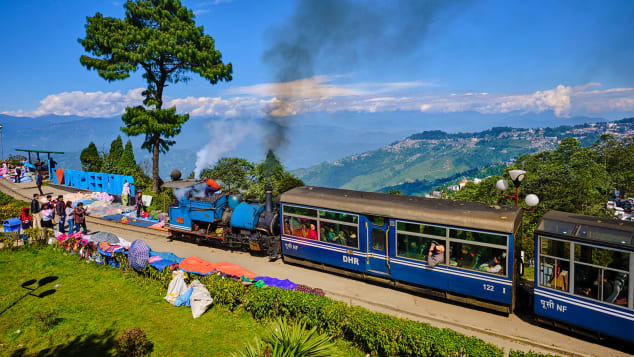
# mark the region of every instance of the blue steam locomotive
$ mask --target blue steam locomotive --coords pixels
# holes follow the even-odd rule
[[[274,208],[270,188],[266,190],[266,204],[243,202],[239,196],[219,193],[208,195],[200,194],[201,182],[184,180],[170,183],[179,199],[170,209],[170,231],[173,238],[190,238],[197,242],[208,240],[231,248],[266,252],[272,259],[282,255],[285,262],[341,274],[507,313],[512,313],[522,290],[518,286],[523,269],[522,254],[515,249],[523,212],[517,207],[492,206],[484,204],[315,187],[298,187],[281,194],[278,208]],[[634,223],[552,211],[545,214],[535,230],[535,284],[530,289],[533,312],[538,320],[563,322],[575,329],[590,331],[634,342]],[[432,254],[436,264],[430,264]]]
[[[205,182],[193,180],[169,181],[164,187],[173,188],[177,199],[169,208],[169,225],[168,229],[173,239],[189,239],[199,244],[209,242],[224,246],[231,249],[266,252],[272,259],[276,259],[280,253],[279,218],[273,207],[271,187],[265,187],[266,204],[262,204],[250,202],[244,202],[239,194],[230,195],[220,191],[212,192],[207,191]]]

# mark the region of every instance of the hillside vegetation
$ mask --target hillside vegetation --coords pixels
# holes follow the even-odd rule
[[[634,133],[634,117],[616,122],[578,125],[541,129],[521,129],[505,127],[499,127],[477,133],[463,133],[451,134],[440,131],[428,131],[412,135],[405,139],[373,151],[347,157],[337,161],[324,163],[309,168],[293,171],[301,180],[310,185],[350,189],[365,191],[379,191],[400,190],[403,194],[421,195],[426,193],[435,186],[454,179],[456,175],[462,175],[502,164],[509,164],[515,159],[522,155],[555,149],[562,138],[573,137],[585,146],[589,146],[605,133],[621,138]]]

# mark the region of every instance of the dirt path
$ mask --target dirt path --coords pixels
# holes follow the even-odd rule
[[[448,328],[464,334],[474,336],[504,348],[555,354],[579,356],[630,356],[625,346],[609,346],[587,341],[583,337],[573,336],[535,324],[530,318],[522,319],[519,315],[502,316],[497,314],[426,297],[416,295],[348,278],[284,263],[280,260],[270,263],[266,257],[255,256],[242,252],[231,252],[220,249],[167,239],[167,233],[89,217],[87,223],[90,231],[109,231],[131,241],[142,238],[154,251],[170,251],[181,257],[196,256],[212,262],[228,262],[240,265],[260,275],[271,276],[323,289],[329,297],[376,311],[427,323],[442,328]],[[35,190],[35,186],[31,184],[14,184],[0,179],[0,190],[17,198],[31,197]],[[60,188],[46,187],[45,191],[55,195],[64,193]]]

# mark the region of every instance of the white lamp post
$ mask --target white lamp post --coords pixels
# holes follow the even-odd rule
[[[525,177],[526,173],[524,170],[509,170],[509,175],[516,189],[516,195],[509,195],[502,193],[510,187],[507,181],[503,179],[496,181],[496,188],[502,192],[501,195],[506,197],[515,198],[516,202],[516,206],[519,206],[519,187],[521,183]],[[539,203],[539,199],[537,195],[533,194],[528,194],[525,199],[526,204],[530,207],[534,207]],[[531,209],[534,210],[534,208]]]

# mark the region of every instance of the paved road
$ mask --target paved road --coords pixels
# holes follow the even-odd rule
[[[121,236],[128,240],[143,239],[155,251],[170,251],[182,257],[197,256],[212,262],[224,261],[240,265],[260,275],[272,276],[323,289],[329,297],[376,311],[423,322],[442,328],[449,328],[458,332],[477,337],[507,349],[530,350],[545,353],[580,356],[630,356],[625,346],[610,346],[587,341],[582,337],[573,337],[559,331],[543,327],[532,322],[531,318],[515,315],[505,316],[445,301],[420,296],[348,278],[284,263],[280,260],[270,263],[266,257],[255,256],[242,252],[231,252],[220,249],[167,239],[166,233],[149,229],[133,227],[90,217],[88,221],[88,228],[93,231],[102,230],[111,232]],[[0,190],[15,196],[31,197],[35,190],[35,186],[29,183],[17,185],[0,179]],[[58,188],[46,187],[45,193],[60,194],[65,193]]]

